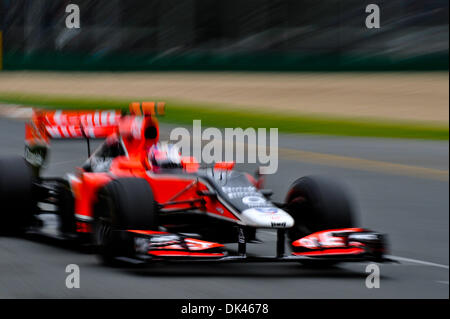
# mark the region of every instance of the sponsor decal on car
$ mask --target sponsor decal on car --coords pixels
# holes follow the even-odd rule
[[[257,196],[253,195],[255,196],[246,196],[242,198],[242,202],[250,207],[256,207],[266,205],[267,201],[261,196]]]
[[[268,214],[276,214],[278,211],[279,210],[275,207],[259,207],[261,208],[256,208],[256,212],[257,211],[261,213]]]

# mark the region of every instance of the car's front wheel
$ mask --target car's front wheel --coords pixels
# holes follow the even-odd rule
[[[114,262],[115,257],[129,254],[133,246],[129,238],[123,230],[154,230],[158,228],[157,206],[154,200],[152,190],[149,184],[145,179],[139,178],[121,178],[112,181],[99,190],[98,195],[98,200],[94,208],[94,235],[99,254],[104,263],[110,264]]]
[[[286,209],[295,220],[295,225],[288,233],[290,239],[295,240],[317,231],[329,229],[345,228],[354,227],[355,223],[354,209],[352,201],[344,186],[332,179],[321,176],[305,176],[295,181],[291,187],[286,197]]]
[[[343,185],[329,178],[321,176],[305,176],[295,181],[288,192],[285,203],[287,212],[291,214],[295,221],[294,225],[288,232],[288,237],[291,242],[317,231],[329,229],[349,228],[355,226],[355,220],[353,204],[351,198]],[[317,268],[326,268],[334,265],[338,262],[324,259],[320,260],[315,260],[311,259],[300,262],[305,266]]]

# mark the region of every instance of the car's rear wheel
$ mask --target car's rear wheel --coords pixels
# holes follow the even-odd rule
[[[94,230],[95,242],[98,248],[98,252],[103,262],[109,264],[114,263],[115,257],[128,255],[133,246],[130,236],[119,230],[154,230],[158,228],[158,223],[157,208],[150,185],[145,179],[137,178],[122,178],[111,181],[98,191],[98,201],[94,208]]]
[[[31,166],[21,157],[0,158],[0,232],[15,233],[19,232],[29,225],[32,220],[33,215],[36,208],[36,202],[33,197],[33,186],[34,176]]]
[[[286,210],[295,219],[295,225],[288,233],[291,240],[295,240],[307,235],[321,230],[343,228],[354,227],[355,223],[354,209],[352,201],[344,186],[332,179],[322,176],[305,176],[295,181],[291,187],[286,197]]]

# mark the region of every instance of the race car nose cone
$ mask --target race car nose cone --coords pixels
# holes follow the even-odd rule
[[[241,215],[242,219],[245,223],[248,226],[264,228],[291,228],[294,224],[294,220],[289,214],[282,210],[276,207],[266,207],[262,208],[252,208],[244,210]]]

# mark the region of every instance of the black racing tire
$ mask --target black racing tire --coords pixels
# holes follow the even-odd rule
[[[285,200],[286,206],[286,211],[295,219],[295,225],[288,232],[289,239],[293,241],[317,231],[329,229],[347,228],[355,226],[355,216],[353,202],[348,192],[344,186],[336,181],[327,177],[321,176],[305,176],[295,181],[288,192]]]
[[[36,202],[33,196],[33,182],[35,178],[31,166],[21,157],[0,158],[0,232],[5,233],[16,233],[21,231],[31,223],[36,207]]]
[[[116,232],[119,230],[158,230],[158,212],[156,203],[153,197],[152,189],[147,181],[141,178],[121,178],[112,181],[99,190],[98,195],[98,200],[94,208],[94,240],[97,247],[100,258],[106,264],[115,264],[115,257],[120,256],[126,256],[132,252],[133,244],[130,237],[124,232]]]

